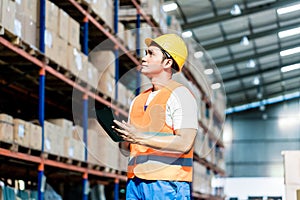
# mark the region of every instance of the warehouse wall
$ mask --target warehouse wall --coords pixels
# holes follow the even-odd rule
[[[236,113],[227,116],[226,123],[224,130],[225,157],[226,161],[226,171],[228,176],[233,177],[282,177],[284,173],[283,166],[283,158],[281,154],[283,150],[300,150],[300,100],[298,99],[278,104],[269,105],[264,109],[258,109],[248,110],[244,112]]]

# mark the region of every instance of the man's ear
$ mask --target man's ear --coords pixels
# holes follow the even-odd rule
[[[164,62],[165,63],[164,66],[165,69],[170,68],[172,68],[173,62],[173,60],[171,59],[165,59]]]

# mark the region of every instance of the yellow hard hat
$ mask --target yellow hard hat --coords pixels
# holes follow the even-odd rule
[[[150,46],[152,42],[154,42],[158,45],[165,51],[170,54],[177,64],[179,68],[179,70],[180,72],[184,64],[188,54],[187,47],[185,43],[182,38],[175,34],[164,34],[154,39],[150,38],[146,38],[145,40],[145,44],[149,47]]]

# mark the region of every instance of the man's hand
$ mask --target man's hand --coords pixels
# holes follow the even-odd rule
[[[124,140],[125,141],[136,144],[137,142],[138,144],[138,139],[139,131],[132,125],[124,121],[120,122],[116,120],[114,120],[114,122],[118,127],[113,126],[112,128],[117,131]]]
[[[124,140],[124,141],[129,143],[142,145],[156,149],[160,150],[177,152],[186,153],[192,148],[197,133],[196,129],[181,129],[175,130],[175,135],[166,133],[167,134],[155,133],[144,133],[143,131],[139,130],[134,126],[124,121],[120,122],[114,119],[114,123],[119,127],[113,127],[120,135]]]

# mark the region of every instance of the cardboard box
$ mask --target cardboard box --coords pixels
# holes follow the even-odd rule
[[[46,29],[45,32],[45,36],[44,40],[45,46],[45,55],[52,60],[53,60],[57,59],[55,57],[55,46],[54,48],[56,38],[57,36],[50,30]],[[38,35],[36,43],[38,44],[37,46],[39,46],[39,40],[39,35]],[[37,33],[39,33],[40,29],[38,27],[37,29]]]
[[[64,140],[64,156],[70,158],[77,160],[84,161],[84,149],[85,151],[84,144],[82,142],[71,137],[65,137]]]
[[[25,14],[25,16],[29,17],[29,19],[30,19],[35,23],[39,23],[38,18],[39,11],[38,2],[40,1],[32,0],[22,0],[22,4],[24,4],[23,6]]]
[[[31,149],[40,150],[41,150],[42,146],[42,130],[41,126],[40,126],[32,123],[28,123],[30,128],[29,129],[29,146]]]
[[[62,134],[66,137],[72,137],[73,127],[73,122],[69,120],[61,118],[57,118],[59,119],[47,119],[47,121],[48,121],[60,127],[61,127],[62,131]]]
[[[67,28],[69,25],[69,16],[64,10],[60,9],[59,9],[58,26],[58,32],[59,38],[60,36],[63,40],[68,41],[69,32],[69,28]]]
[[[97,129],[89,129],[88,132],[88,143],[87,147],[88,153],[88,162],[89,162],[110,168],[114,169],[118,169],[119,165],[119,150],[118,143],[114,142],[107,134],[99,124]]]
[[[46,28],[50,30],[55,34],[59,33],[58,32],[58,18],[59,8],[53,3],[48,0],[46,2],[46,20],[45,24]]]
[[[14,128],[13,129],[13,139],[15,143],[25,147],[29,147],[29,141],[30,136],[29,128],[30,130],[29,123],[21,119],[13,119]]]
[[[52,154],[62,156],[63,154],[64,149],[63,148],[63,144],[64,140],[61,138],[64,138],[61,127],[47,121],[44,121],[44,151]]]
[[[116,58],[114,52],[112,51],[91,51],[89,55],[89,61],[96,67],[99,72],[100,73],[109,71],[108,72],[113,76],[115,76],[115,72],[116,68],[115,62]]]
[[[99,80],[99,75],[98,71],[94,66],[92,63],[88,62],[87,61],[86,78],[85,76],[86,80],[85,81],[90,85],[94,87],[95,88],[97,88],[98,78]]]
[[[90,118],[88,121],[89,126],[88,133],[88,160],[94,161],[97,164],[108,167],[109,168],[118,169],[120,164],[119,163],[119,155],[120,151],[119,150],[118,143],[114,142],[108,135],[104,130],[102,127],[95,118]]]
[[[72,133],[72,137],[77,140],[79,141],[83,141],[84,138],[83,137],[84,132],[83,134],[83,128],[81,126],[77,125],[76,124],[73,128]]]
[[[118,82],[118,97],[117,101],[122,104],[122,105],[127,106],[127,88],[120,82]],[[115,89],[116,89],[115,87],[113,91],[114,99],[116,99]]]
[[[36,47],[38,46],[37,39],[37,26],[35,21],[30,17],[26,15],[25,15],[23,19],[23,23],[22,26],[27,28],[24,28],[23,31],[23,40],[27,43]]]
[[[0,25],[4,27],[8,30],[13,33],[14,31],[14,23],[16,12],[16,7],[15,2],[14,2],[10,0],[3,0],[1,1],[0,2]]]
[[[76,76],[78,77],[81,70],[82,71],[83,69],[83,60],[81,52],[76,48],[70,45],[68,45],[67,50],[67,69]]]
[[[104,73],[100,73],[99,77],[98,88],[97,86],[98,91],[107,96],[112,98],[116,95],[114,95],[115,79],[109,72],[102,72]]]
[[[59,37],[55,37],[54,50],[54,58],[57,63],[58,64],[63,67],[63,68],[67,70],[67,58],[66,56],[62,56],[65,54],[68,47],[67,41]]]
[[[69,16],[68,25],[68,43],[72,46],[80,50],[81,49],[80,42],[80,24],[72,18],[70,17]]]
[[[6,142],[9,143],[13,143],[13,117],[9,115],[1,113],[0,116],[0,141]]]
[[[92,9],[105,23],[107,25],[111,28],[113,28],[113,13],[114,9],[113,5],[113,1],[109,0],[93,0],[91,3],[91,7]]]

